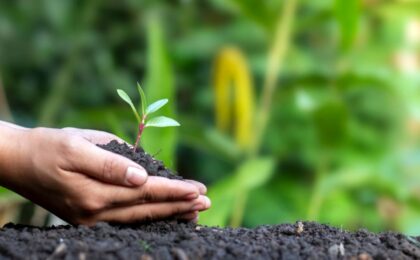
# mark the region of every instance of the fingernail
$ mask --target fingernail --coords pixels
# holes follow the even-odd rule
[[[199,194],[195,192],[194,193],[190,193],[187,195],[185,197],[186,200],[192,200],[198,198]]]
[[[146,181],[147,175],[146,171],[138,168],[132,167],[128,167],[126,173],[126,181],[131,184],[134,185],[142,185]]]
[[[198,203],[194,205],[191,210],[194,211],[199,211],[203,210],[204,206],[200,203]]]
[[[204,196],[206,210],[207,209],[211,207],[211,200],[206,196]]]
[[[206,194],[207,192],[207,187],[204,185],[203,184],[200,188],[201,195],[202,194]]]

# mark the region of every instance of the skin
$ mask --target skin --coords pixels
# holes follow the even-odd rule
[[[108,133],[99,131],[70,128],[59,129],[43,128],[36,128],[30,129],[0,121],[0,185],[12,190],[41,206],[70,223],[92,225],[99,221],[126,223],[140,222],[167,218],[172,216],[176,216],[181,219],[196,221],[198,217],[198,212],[208,209],[211,201],[205,196],[206,188],[203,184],[191,180],[187,181],[171,180],[161,177],[149,176],[141,166],[126,158],[98,148],[95,144],[104,144],[114,139],[122,141],[117,137]]]

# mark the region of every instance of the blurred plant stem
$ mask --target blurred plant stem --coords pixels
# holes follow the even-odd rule
[[[323,156],[318,162],[316,171],[315,176],[314,184],[311,198],[310,198],[308,207],[307,220],[317,220],[322,203],[323,199],[323,191],[322,186],[326,175],[328,162],[327,156]]]
[[[259,151],[268,120],[270,116],[272,99],[277,85],[279,72],[283,64],[284,58],[290,42],[291,36],[291,31],[296,10],[297,0],[286,0],[284,6],[283,10],[278,19],[273,44],[268,55],[267,72],[265,76],[263,92],[261,97],[260,106],[257,110],[255,122],[255,131],[254,142],[250,151],[250,156],[255,156]]]
[[[0,76],[0,119],[5,120],[11,122],[13,122],[13,118],[11,113],[10,108],[8,104],[7,98],[4,90],[2,78]]]
[[[254,127],[255,127],[254,138],[248,153],[247,157],[251,159],[257,157],[261,146],[262,140],[268,121],[270,117],[272,100],[278,81],[279,73],[283,63],[291,38],[291,31],[295,15],[297,0],[290,0],[285,1],[283,9],[279,16],[277,24],[273,43],[268,54],[267,68],[267,72],[265,77],[263,90],[259,107],[257,108]],[[233,213],[231,220],[231,226],[236,227],[241,225],[246,205],[248,193],[246,192],[242,192],[237,195],[236,202],[234,206]]]

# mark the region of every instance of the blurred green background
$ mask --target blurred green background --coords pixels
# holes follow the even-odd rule
[[[17,0],[0,2],[0,118],[29,127],[40,126],[93,128],[113,132],[129,142],[134,142],[136,127],[134,118],[129,108],[115,95],[118,87],[137,98],[136,81],[145,87],[149,101],[167,97],[171,104],[161,113],[176,118],[182,126],[176,129],[146,129],[143,145],[146,149],[187,178],[197,179],[207,184],[213,203],[212,209],[201,215],[200,223],[213,225],[250,226],[307,220],[314,220],[349,229],[366,227],[373,231],[396,230],[409,234],[420,234],[420,51],[420,2],[413,0],[270,0],[142,1],[132,0],[110,1],[77,1]],[[9,192],[3,192],[1,211],[3,222],[13,220]]]

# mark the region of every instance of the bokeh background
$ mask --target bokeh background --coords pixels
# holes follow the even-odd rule
[[[139,1],[135,0],[105,1],[78,1],[16,0],[0,2],[0,118],[29,127],[37,126],[94,128],[113,132],[129,142],[134,142],[136,127],[135,119],[129,108],[116,94],[116,88],[125,89],[137,102],[136,81],[143,85],[149,100],[169,97],[170,103],[162,113],[176,118],[183,125],[176,129],[147,129],[143,143],[147,150],[186,177],[200,180],[208,185],[213,208],[200,216],[202,224],[228,226],[252,226],[306,220],[314,220],[349,229],[365,227],[373,231],[396,230],[409,234],[420,234],[420,94],[419,53],[420,47],[420,2],[413,0],[218,0]],[[39,223],[40,211],[9,191],[1,190],[1,222],[12,221]]]

